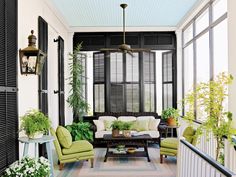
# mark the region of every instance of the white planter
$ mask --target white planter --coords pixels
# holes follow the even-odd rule
[[[43,132],[37,132],[33,135],[32,135],[27,136],[31,139],[36,139],[44,137],[43,136]]]

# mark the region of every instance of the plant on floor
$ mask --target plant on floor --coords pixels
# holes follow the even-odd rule
[[[75,123],[75,122],[71,124],[73,125],[67,125],[66,127],[71,134],[73,141],[82,140],[87,140],[91,142],[92,140],[93,142],[93,133],[91,129],[91,124],[87,122],[81,122]]]
[[[83,88],[85,83],[84,82],[85,79],[84,78],[85,76],[83,75],[84,69],[82,62],[81,63],[80,51],[82,47],[81,43],[75,47],[74,52],[69,54],[70,58],[68,59],[70,60],[69,67],[70,71],[69,84],[71,87],[70,94],[67,100],[70,106],[71,107],[72,107],[74,115],[74,122],[78,122],[83,120],[83,116],[87,111],[89,106],[83,95],[84,91]]]
[[[37,138],[37,137],[39,134],[44,135],[42,134],[47,133],[50,127],[51,123],[48,117],[41,112],[37,110],[29,110],[25,115],[21,117],[21,125],[20,130],[23,131],[21,130],[25,131],[26,135],[30,138]]]
[[[223,164],[222,157],[221,159],[224,146],[224,138],[227,137],[230,141],[232,135],[236,133],[235,129],[231,126],[232,120],[232,113],[227,111],[225,105],[226,98],[228,97],[227,91],[228,89],[228,85],[232,83],[233,77],[230,75],[223,73],[221,73],[213,80],[209,82],[197,84],[195,91],[188,93],[183,101],[185,105],[188,109],[184,117],[187,120],[191,123],[195,118],[194,111],[195,105],[197,109],[196,111],[199,118],[202,114],[205,118],[205,119],[202,123],[197,129],[197,136],[201,135],[205,131],[207,136],[209,133],[213,133],[213,135],[216,140],[216,154],[215,159]]]
[[[44,157],[36,158],[27,157],[23,157],[22,159],[13,163],[10,167],[6,169],[3,175],[3,177],[43,177],[49,177],[50,173],[50,165],[49,161],[45,158]]]
[[[172,126],[177,124],[177,121],[180,115],[179,112],[179,110],[171,107],[168,108],[162,111],[162,116],[161,114],[162,119],[166,121],[168,125],[172,125]]]

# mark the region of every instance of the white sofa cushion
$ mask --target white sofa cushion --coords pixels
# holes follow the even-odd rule
[[[105,130],[104,122],[101,120],[93,120],[94,124],[96,125],[97,131],[101,131]]]
[[[120,116],[119,115],[118,120],[126,122],[135,121],[137,118],[133,116]]]
[[[95,132],[95,138],[103,138],[103,135],[108,134],[112,134],[112,131],[99,131]]]
[[[155,117],[153,116],[139,116],[138,115],[137,120],[146,120],[155,119]]]
[[[99,116],[98,120],[105,121],[103,120],[112,121],[117,120],[117,118],[113,116]]]
[[[152,130],[157,131],[157,128],[160,122],[160,119],[150,119],[149,122],[149,130]]]

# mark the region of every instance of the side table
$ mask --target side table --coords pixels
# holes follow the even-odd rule
[[[165,138],[168,137],[168,133],[170,133],[170,137],[174,137],[174,130],[175,128],[177,133],[177,128],[179,128],[179,126],[175,125],[177,126],[171,126],[164,124],[160,125],[159,124],[159,129],[161,133],[164,133]]]
[[[53,162],[51,150],[52,150],[51,147],[50,143],[53,142],[54,138],[53,136],[44,135],[42,138],[34,139],[30,139],[27,137],[22,137],[18,138],[19,142],[24,143],[24,147],[23,156],[27,156],[28,155],[28,151],[29,145],[30,143],[34,143],[35,145],[35,157],[38,158],[38,144],[42,144],[45,143],[46,145],[47,152],[48,158],[49,161],[51,166],[50,170],[51,175],[49,176],[53,177],[54,176],[53,171]]]

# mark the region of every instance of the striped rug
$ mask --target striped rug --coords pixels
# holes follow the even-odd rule
[[[106,148],[95,148],[95,155],[94,168],[90,168],[90,162],[86,161],[66,164],[63,170],[59,172],[57,164],[54,169],[55,176],[60,177],[78,177],[76,176],[83,177],[176,177],[176,158],[169,157],[165,159],[163,164],[160,164],[159,153],[159,149],[155,148],[149,148],[149,153],[151,162],[147,162],[147,158],[140,157],[136,158],[107,158],[107,162],[103,162],[105,154]]]

